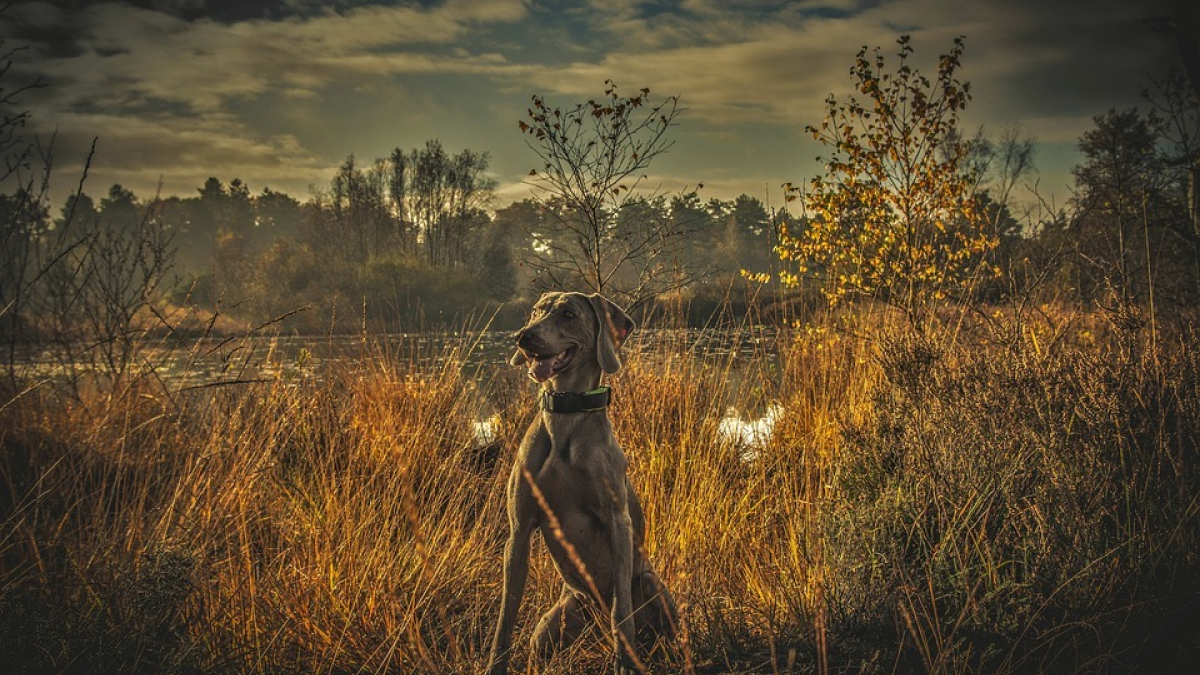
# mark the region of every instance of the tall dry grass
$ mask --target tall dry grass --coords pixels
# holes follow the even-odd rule
[[[687,644],[651,661],[658,672],[1128,672],[1193,663],[1200,651],[1197,568],[1200,549],[1200,352],[1191,336],[1094,340],[1082,334],[1048,344],[1036,335],[987,347],[953,329],[920,336],[876,325],[878,339],[864,340],[830,328],[802,334],[774,356],[698,360],[682,348],[632,353],[616,378],[612,417],[649,520],[648,553],[683,607]],[[498,602],[504,490],[513,451],[533,411],[530,385],[516,369],[495,368],[482,381],[464,374],[462,352],[398,354],[368,349],[303,376],[169,393],[158,380],[63,403],[42,387],[0,410],[0,670],[7,672],[467,673],[481,670]],[[774,402],[784,410],[768,443],[752,456],[717,432],[731,410],[753,418]],[[558,594],[560,581],[538,543],[517,631],[524,637]],[[550,664],[554,673],[604,672],[605,641],[591,638]],[[492,418],[499,447],[475,438],[474,421]],[[519,647],[513,670],[528,665]]]

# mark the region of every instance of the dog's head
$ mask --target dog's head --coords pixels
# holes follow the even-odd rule
[[[513,366],[527,365],[530,378],[541,383],[568,373],[579,373],[582,379],[598,379],[600,372],[614,373],[622,366],[617,352],[635,325],[625,311],[599,294],[587,295],[575,292],[554,292],[544,294],[533,307],[529,320],[517,334],[517,348],[510,361]]]

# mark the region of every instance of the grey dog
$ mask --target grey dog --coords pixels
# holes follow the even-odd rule
[[[602,374],[620,369],[619,349],[635,325],[625,311],[599,294],[545,293],[535,305],[528,323],[517,333],[517,347],[510,364],[527,367],[529,376],[542,385],[538,411],[522,441],[509,482],[507,502],[510,535],[505,548],[503,594],[489,662],[488,675],[506,674],[516,618],[527,578],[531,536],[538,529],[565,584],[559,600],[540,620],[530,643],[534,659],[543,661],[573,642],[597,618],[609,614],[616,674],[645,670],[634,646],[673,636],[678,619],[675,602],[643,554],[645,520],[641,505],[626,473],[627,459],[615,437],[606,410],[611,390],[600,386]]]

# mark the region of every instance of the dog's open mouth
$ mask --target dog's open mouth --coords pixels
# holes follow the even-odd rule
[[[529,377],[540,383],[549,379],[565,368],[572,360],[576,352],[576,347],[571,347],[559,353],[539,355],[527,352]]]

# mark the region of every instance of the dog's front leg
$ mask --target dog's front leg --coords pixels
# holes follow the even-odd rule
[[[505,548],[501,607],[489,658],[487,675],[505,675],[507,671],[514,629],[518,611],[523,595],[528,574],[528,566],[531,538],[533,529],[532,524],[514,519],[510,523],[510,535]]]
[[[614,589],[612,595],[612,626],[616,652],[615,656],[614,671],[617,675],[625,675],[644,671],[635,653],[635,618],[632,605],[631,584],[633,568],[633,532],[632,523],[627,509],[622,509],[617,515],[612,533],[612,548],[615,559]]]

